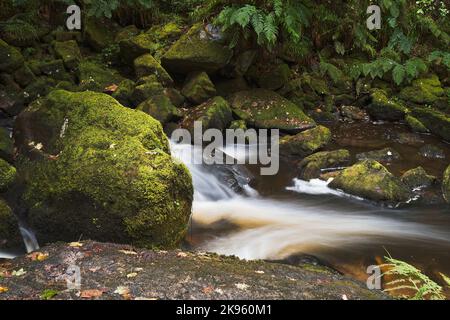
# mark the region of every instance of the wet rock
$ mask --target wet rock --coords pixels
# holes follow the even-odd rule
[[[343,117],[352,120],[357,121],[361,121],[368,120],[368,116],[367,113],[363,110],[357,107],[353,106],[342,106],[340,110]]]
[[[386,163],[401,159],[400,155],[397,151],[393,149],[388,147],[380,150],[371,151],[357,154],[356,157],[359,160],[375,160],[379,162],[383,162]]]
[[[371,117],[377,120],[383,120],[394,121],[403,120],[407,112],[407,108],[400,104],[400,103],[388,98],[387,93],[383,90],[378,89],[374,89],[371,94],[371,103],[365,108]]]
[[[232,112],[228,102],[221,97],[217,96],[194,108],[189,109],[186,114],[184,119],[181,124],[181,127],[188,129],[192,132],[194,125],[194,121],[201,121],[203,130],[211,129],[212,128],[216,129],[223,130],[227,129],[233,119],[232,116]]]
[[[444,91],[439,80],[439,78],[435,75],[431,75],[430,77],[417,79],[413,81],[411,86],[405,88],[400,92],[399,97],[404,100],[412,103],[421,105],[426,104],[432,104],[442,96],[444,95]]]
[[[450,164],[445,171],[443,175],[443,180],[442,189],[444,198],[449,204],[450,202]]]
[[[413,132],[420,133],[428,133],[429,131],[418,119],[410,115],[407,115],[405,119],[406,122],[408,126]]]
[[[419,188],[425,188],[430,186],[436,181],[436,177],[427,174],[427,173],[423,168],[419,166],[419,167],[410,170],[404,173],[401,178],[402,182],[410,188],[411,190]]]
[[[70,41],[60,42],[57,41],[53,43],[53,49],[54,47],[56,57],[63,60],[65,67],[71,70],[77,68],[79,63],[81,60],[81,53],[79,48],[77,42],[73,40],[68,40]]]
[[[7,190],[14,182],[16,178],[16,169],[6,161],[2,159],[0,159],[0,192],[3,192]]]
[[[18,222],[11,209],[6,202],[2,199],[0,199],[0,249],[4,249],[15,248],[20,247],[22,243],[22,238],[19,229]]]
[[[14,136],[19,155],[18,170],[24,183],[23,206],[28,210],[27,219],[32,229],[36,231],[40,243],[63,240],[76,241],[82,233],[87,238],[117,242],[132,243],[137,246],[152,246],[174,247],[184,238],[190,214],[193,190],[190,176],[186,168],[181,164],[173,162],[166,137],[159,122],[142,112],[123,107],[113,98],[105,94],[88,91],[79,94],[55,89],[44,99],[36,101],[20,114],[15,123]]]
[[[134,89],[131,98],[132,103],[136,106],[145,101],[153,96],[158,95],[164,94],[164,87],[157,80],[156,76],[152,75],[138,80],[137,85]]]
[[[413,116],[414,116],[430,131],[434,134],[444,139],[445,140],[450,141],[450,116],[446,115],[446,114],[431,108],[414,108],[412,112]]]
[[[214,73],[228,64],[232,56],[232,51],[226,46],[217,41],[213,40],[209,37],[201,36],[205,33],[202,24],[196,24],[184,35],[166,52],[162,58],[162,64],[165,69],[173,73],[184,74],[188,74],[194,71],[204,71],[209,74]]]
[[[173,85],[173,80],[171,77],[161,65],[155,60],[151,54],[146,54],[139,57],[134,60],[134,65],[136,76],[139,78],[151,75],[155,75],[161,83],[165,86],[169,86]]]
[[[324,169],[336,169],[341,167],[346,166],[350,163],[351,159],[349,151],[344,149],[339,150],[318,152],[311,155],[302,160],[299,165],[298,168],[300,172],[300,178],[304,180],[308,180],[315,179],[320,177]]]
[[[264,89],[252,89],[254,90],[242,91],[232,95],[229,99],[233,111],[240,119],[245,120],[248,126],[252,126],[257,128],[278,129],[285,131],[294,133],[314,127],[316,125],[314,121],[303,112],[300,107],[272,91]]]
[[[142,111],[148,114],[163,124],[173,121],[179,120],[182,116],[181,111],[175,107],[167,96],[163,95],[155,95],[140,104],[137,109]]]
[[[130,107],[133,105],[132,100],[132,96],[135,86],[135,82],[129,79],[125,79],[119,83],[117,90],[113,92],[112,97],[113,97],[120,103],[125,106]]]
[[[294,136],[286,136],[280,139],[280,152],[285,155],[288,155],[304,157],[310,155],[315,152],[319,150],[328,144],[331,140],[331,133],[329,129],[323,126],[317,126],[317,127],[301,132]]]
[[[332,188],[341,190],[349,194],[371,200],[393,203],[408,201],[410,194],[408,189],[401,181],[401,180],[392,175],[385,167],[375,160],[364,160],[340,172],[334,180],[328,186]]]
[[[20,51],[13,47],[9,45],[4,41],[0,38],[0,72],[4,72],[11,73],[16,70],[20,68],[24,63],[24,59]]]
[[[290,67],[286,64],[282,64],[270,66],[264,64],[260,66],[256,65],[249,70],[248,75],[251,78],[257,83],[259,87],[270,90],[276,90],[282,88],[289,80],[291,72]]]
[[[88,90],[92,91],[103,92],[105,88],[110,86],[114,84],[117,85],[121,83],[124,79],[116,70],[106,67],[99,63],[92,61],[80,61],[77,77],[78,75],[79,84],[82,90]]]
[[[403,144],[413,146],[418,146],[423,145],[424,141],[420,135],[412,133],[402,132],[398,132],[400,133],[394,133],[392,139],[396,142],[400,144]]]
[[[426,158],[435,159],[443,159],[445,158],[445,154],[443,150],[442,149],[438,147],[433,145],[428,144],[419,149],[419,154]]]
[[[195,104],[199,104],[204,102],[210,98],[216,95],[216,90],[214,85],[211,81],[206,72],[196,72],[189,75],[182,89],[181,93],[188,99]]]

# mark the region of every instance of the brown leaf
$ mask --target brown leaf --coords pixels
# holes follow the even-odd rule
[[[0,293],[4,293],[8,291],[9,289],[6,287],[4,287],[0,286]]]
[[[49,254],[47,253],[38,252],[34,252],[30,254],[27,257],[33,261],[38,261],[40,262],[46,260],[49,256]]]
[[[93,289],[89,290],[85,290],[81,292],[80,297],[83,298],[96,298],[102,296],[103,292],[104,291],[96,289]]]
[[[118,87],[116,84],[113,84],[107,87],[105,87],[104,91],[107,92],[112,93],[116,91],[117,91]]]

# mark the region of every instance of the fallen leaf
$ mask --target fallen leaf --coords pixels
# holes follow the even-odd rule
[[[18,270],[14,270],[12,273],[12,276],[16,276],[18,277],[22,276],[26,274],[26,271],[22,268]]]
[[[134,251],[126,250],[119,250],[119,252],[120,252],[127,255],[136,255],[138,254]]]
[[[83,245],[82,243],[78,242],[73,242],[69,243],[69,246],[72,247],[82,247]]]
[[[214,292],[214,288],[210,286],[208,287],[206,287],[202,289],[202,292],[206,294],[210,294],[210,293]]]
[[[179,257],[187,257],[188,255],[188,254],[184,252],[180,252],[176,255]]]
[[[118,286],[114,292],[116,294],[118,294],[122,296],[123,298],[128,300],[131,299],[130,290],[128,287],[122,286]]]
[[[132,273],[127,274],[127,278],[135,278],[138,274],[139,273],[134,272]]]
[[[237,286],[235,287],[241,290],[246,290],[249,286],[246,284],[242,283],[238,283],[234,285]]]
[[[260,274],[264,274],[265,272],[261,270],[257,270],[256,272],[255,270],[255,273]]]
[[[116,84],[113,84],[104,88],[105,92],[109,92],[113,93],[113,92],[117,91],[118,87]]]
[[[9,289],[6,287],[4,287],[0,286],[0,293],[4,293],[8,291]]]
[[[33,252],[26,257],[30,258],[33,261],[38,261],[40,262],[46,260],[49,256],[49,254],[47,253],[37,252]]]
[[[348,300],[348,299],[347,295],[343,294],[345,295],[342,295],[342,300]]]
[[[96,298],[102,296],[103,292],[104,291],[96,289],[93,289],[89,290],[85,290],[81,292],[80,297],[83,298]]]
[[[46,289],[41,293],[40,298],[44,300],[50,300],[58,294],[59,292],[55,290],[51,289]]]

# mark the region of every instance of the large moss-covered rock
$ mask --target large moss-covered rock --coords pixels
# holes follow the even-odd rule
[[[430,77],[417,79],[413,81],[411,86],[405,88],[400,92],[399,97],[407,102],[411,102],[417,104],[432,104],[444,95],[444,90],[441,86],[441,83],[436,75],[431,75]]]
[[[15,181],[16,177],[16,169],[3,159],[0,159],[0,192],[6,191],[12,184]]]
[[[142,112],[123,107],[113,98],[105,94],[92,92],[73,93],[55,89],[47,97],[34,103],[17,117],[14,133],[19,154],[18,165],[25,188],[22,201],[28,212],[28,221],[41,243],[63,240],[72,241],[81,237],[123,243],[132,243],[138,246],[163,246],[172,247],[178,244],[185,234],[190,213],[193,192],[190,174],[184,166],[171,158],[168,141],[159,122]]]
[[[0,199],[0,249],[17,248],[23,243],[19,228],[18,222],[11,209],[6,202],[2,199]]]
[[[63,80],[71,81],[72,79],[71,77],[66,70],[62,59],[57,59],[53,60],[47,60],[41,61],[38,63],[39,69],[41,74],[54,79],[62,81]]]
[[[414,108],[412,112],[413,116],[414,116],[430,131],[440,137],[450,142],[450,116],[439,111],[429,108],[424,107],[422,108]]]
[[[443,181],[442,185],[443,195],[445,199],[449,204],[450,202],[450,164],[445,171],[443,175]]]
[[[150,54],[154,54],[158,46],[151,35],[146,33],[143,33],[138,35],[123,39],[119,43],[120,48],[120,52],[123,62],[131,64],[137,58],[143,55]]]
[[[370,95],[371,99],[371,103],[366,107],[367,111],[371,117],[377,120],[381,120],[396,121],[404,119],[407,112],[407,108],[400,104],[400,103],[388,98],[388,97],[385,91],[380,89],[374,89]]]
[[[4,41],[0,38],[0,72],[6,72],[11,73],[22,66],[24,62],[24,59],[22,55],[19,50],[9,45]]]
[[[113,42],[114,38],[115,31],[109,20],[94,18],[93,17],[88,19],[85,23],[84,30],[84,36],[87,43],[90,47],[99,52],[101,51]]]
[[[410,115],[407,115],[405,119],[406,122],[408,126],[413,132],[422,133],[428,133],[429,131],[418,119]]]
[[[154,58],[151,54],[146,54],[139,57],[134,60],[134,65],[136,76],[139,78],[151,75],[155,75],[158,79],[163,85],[168,86],[173,85],[173,80],[171,76],[167,72]]]
[[[255,90],[241,91],[231,96],[229,100],[234,113],[241,119],[246,121],[249,126],[253,126],[259,128],[265,128],[269,129],[273,128],[291,132],[297,132],[311,128],[317,124],[310,118],[295,104],[284,98],[275,92],[264,89],[253,89]]]
[[[63,60],[65,67],[69,69],[75,69],[78,65],[81,60],[81,53],[79,48],[77,42],[73,40],[63,42],[55,41],[53,44],[53,49],[54,47],[56,57]]]
[[[163,95],[156,95],[141,103],[137,108],[137,109],[142,111],[150,115],[154,118],[159,121],[163,124],[165,124],[171,121],[176,121],[180,119],[182,115],[180,110],[175,107],[167,96]]]
[[[403,202],[408,200],[410,195],[408,188],[397,178],[390,173],[385,167],[375,160],[364,160],[344,170],[336,176],[336,178],[328,185],[332,188],[341,190],[349,194],[371,200],[387,202],[393,203],[398,202]]]
[[[309,180],[319,178],[321,174],[323,169],[332,168],[337,168],[348,165],[351,159],[349,151],[344,149],[339,150],[318,152],[311,155],[307,157],[301,161],[298,167],[300,172],[300,177],[305,180]]]
[[[82,90],[87,90],[103,92],[105,88],[114,84],[118,85],[120,83],[125,79],[115,70],[108,68],[97,62],[93,61],[89,61],[85,60],[85,61],[80,62],[78,70],[78,76],[79,84]]]
[[[307,156],[319,150],[325,146],[330,142],[331,138],[331,133],[329,129],[323,126],[317,126],[317,127],[301,132],[294,136],[286,136],[280,139],[280,152],[287,155],[291,155],[303,157]]]
[[[166,52],[162,58],[162,64],[168,71],[174,73],[187,74],[194,71],[205,71],[211,74],[226,66],[232,56],[232,51],[226,46],[215,40],[209,38],[203,29],[202,24],[196,24],[184,35]]]
[[[216,89],[214,85],[208,76],[207,72],[195,72],[190,74],[187,79],[182,89],[181,93],[192,102],[196,104],[199,104],[204,102],[210,98],[216,95]]]
[[[205,130],[213,128],[221,130],[226,130],[232,121],[233,121],[232,112],[228,102],[221,97],[217,96],[194,108],[189,109],[182,122],[180,126],[189,130],[193,133],[194,124],[195,120],[201,122],[203,130]]]
[[[408,186],[411,190],[418,188],[424,187],[428,187],[433,184],[436,180],[436,177],[427,174],[427,173],[423,168],[419,166],[419,167],[409,170],[403,174],[401,178],[402,182]]]

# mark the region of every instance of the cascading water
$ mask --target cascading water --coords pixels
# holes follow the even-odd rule
[[[321,250],[333,250],[368,243],[374,244],[381,239],[396,238],[405,241],[444,243],[450,242],[450,234],[443,230],[413,222],[387,217],[393,211],[381,212],[379,208],[363,208],[344,209],[330,205],[326,205],[322,202],[302,202],[293,198],[288,201],[260,197],[256,191],[247,186],[243,189],[252,190],[244,195],[236,193],[214,175],[214,171],[205,166],[192,164],[188,160],[192,153],[203,152],[200,148],[172,143],[171,147],[173,156],[186,164],[191,172],[195,191],[192,222],[205,228],[224,221],[237,227],[224,235],[217,235],[200,244],[199,249],[230,255],[234,255],[247,259],[282,259],[296,253],[316,254]],[[307,182],[295,179],[292,186],[284,186],[288,190],[302,194],[321,195],[345,199],[346,195],[326,187],[328,183],[317,179]],[[234,150],[233,146],[227,146],[222,151],[235,150],[233,157],[242,157],[245,150],[242,146]],[[379,241],[379,246],[383,247],[383,242]]]

